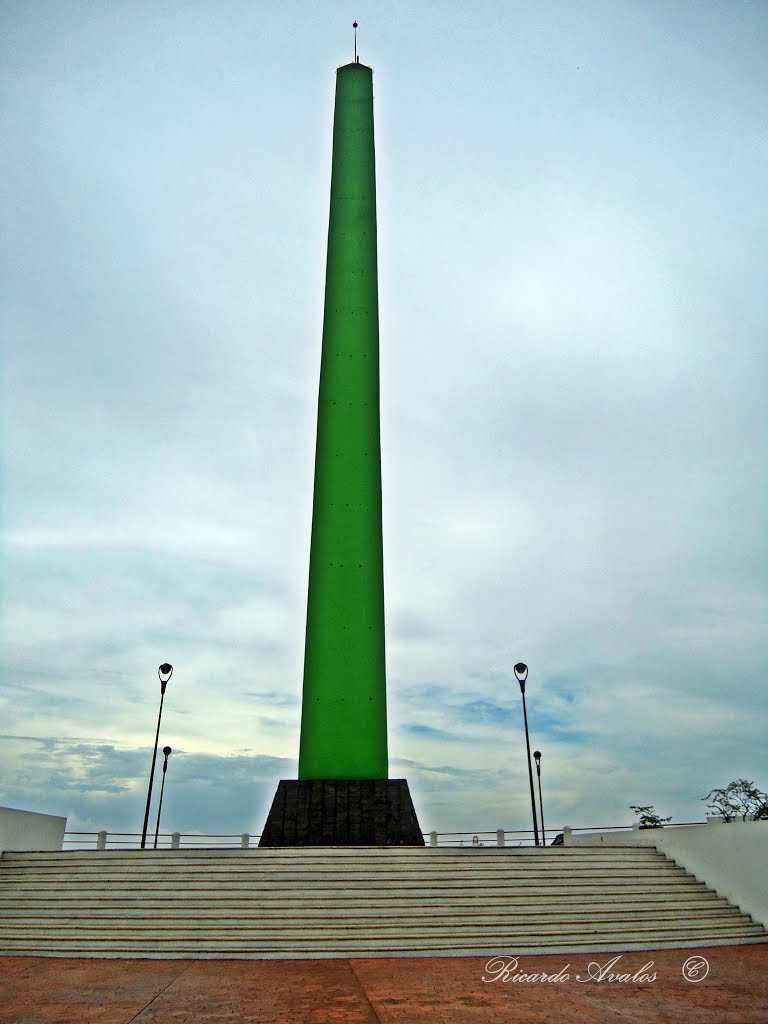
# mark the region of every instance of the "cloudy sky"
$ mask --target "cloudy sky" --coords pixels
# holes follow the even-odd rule
[[[383,479],[390,776],[408,778],[424,831],[530,828],[530,807],[516,660],[531,665],[527,693],[532,746],[541,748],[546,826],[630,824],[638,802],[680,821],[703,820],[707,791],[742,776],[768,790],[766,652],[766,432],[768,7],[762,2],[611,2],[255,3],[236,0],[5,0],[2,4],[3,223],[2,603],[3,667],[0,689],[0,804],[68,816],[69,829],[140,831],[159,699],[157,664],[172,662],[160,743],[172,745],[163,826],[185,832],[260,832],[279,778],[296,778],[335,69],[352,59],[352,18],[359,20],[359,55],[374,68],[379,233]]]

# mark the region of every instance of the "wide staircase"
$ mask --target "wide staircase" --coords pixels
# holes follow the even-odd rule
[[[635,950],[768,942],[767,930],[655,849],[579,847],[531,848],[286,848],[241,850],[107,851],[4,853],[0,859],[0,955],[180,958],[293,958],[515,954]]]

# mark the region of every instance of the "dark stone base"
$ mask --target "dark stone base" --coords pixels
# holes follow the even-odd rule
[[[406,779],[320,780],[281,780],[259,842],[259,847],[302,846],[425,846]]]

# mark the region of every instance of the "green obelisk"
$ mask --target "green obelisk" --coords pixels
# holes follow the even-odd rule
[[[386,778],[388,773],[386,708],[379,401],[379,352],[375,168],[372,69],[357,62],[337,70],[324,316],[318,410],[299,766],[299,778]]]
[[[388,779],[379,405],[379,353],[375,171],[372,70],[356,61],[337,70],[324,317],[319,392],[298,780],[280,780],[260,841],[259,846],[350,845],[425,845],[405,779]]]

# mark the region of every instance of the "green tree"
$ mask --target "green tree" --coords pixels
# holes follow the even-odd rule
[[[631,809],[637,813],[639,817],[640,828],[654,828],[663,827],[663,824],[670,821],[672,817],[661,818],[655,812],[653,805],[635,806],[637,805],[629,805]]]
[[[703,800],[708,801],[708,809],[721,816],[727,823],[740,816],[742,820],[749,820],[768,819],[768,794],[756,788],[754,783],[745,779],[736,779],[723,788],[712,789]]]

